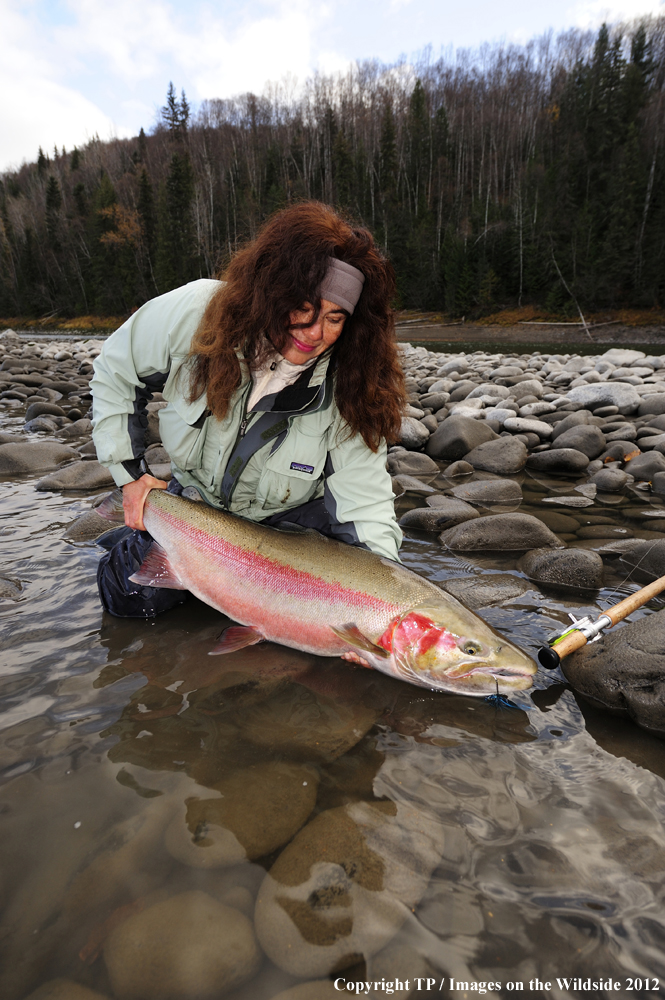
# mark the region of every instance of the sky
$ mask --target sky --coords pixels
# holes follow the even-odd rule
[[[0,93],[5,95],[0,104],[0,172],[35,159],[38,151],[84,144],[92,137],[130,136],[153,126],[171,80],[195,108],[203,99],[230,96],[249,91],[261,94],[267,82],[288,79],[296,86],[314,72],[341,72],[353,61],[371,58],[386,62],[413,58],[429,45],[435,59],[439,53],[500,41],[521,43],[550,29],[597,27],[605,20],[613,22],[649,14],[665,14],[665,0],[559,0],[558,4],[520,0],[340,0],[195,0],[177,3],[159,0],[0,0]]]

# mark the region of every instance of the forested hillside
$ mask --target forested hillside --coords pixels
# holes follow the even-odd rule
[[[577,31],[533,41],[522,47],[487,47],[454,59],[388,66],[365,61],[344,76],[311,78],[297,94],[280,84],[263,95],[206,101],[195,114],[172,86],[157,126],[132,140],[92,141],[81,149],[52,151],[0,178],[0,316],[125,314],[149,298],[196,277],[212,275],[268,214],[294,200],[313,197],[336,205],[372,230],[396,265],[400,306],[442,310],[453,316],[487,314],[503,304],[537,304],[564,314],[575,310],[571,294],[586,308],[663,305],[665,294],[665,17],[623,30],[602,28],[596,37]]]

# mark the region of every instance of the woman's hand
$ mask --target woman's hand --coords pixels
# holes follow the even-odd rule
[[[122,486],[123,498],[123,506],[125,518],[125,524],[132,529],[146,530],[143,520],[143,509],[147,495],[151,489],[166,489],[168,484],[164,481],[157,479],[150,475],[144,474],[137,480]]]

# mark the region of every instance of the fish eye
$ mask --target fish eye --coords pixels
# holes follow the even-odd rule
[[[481,645],[472,641],[468,641],[463,645],[462,650],[465,654],[473,656],[478,654],[481,650]]]

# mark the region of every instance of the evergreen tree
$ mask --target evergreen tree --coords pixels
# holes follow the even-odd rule
[[[189,158],[185,153],[173,152],[168,175],[160,195],[159,226],[156,267],[156,280],[160,292],[164,292],[188,282],[197,276],[197,260],[192,213],[194,190],[193,172]]]

